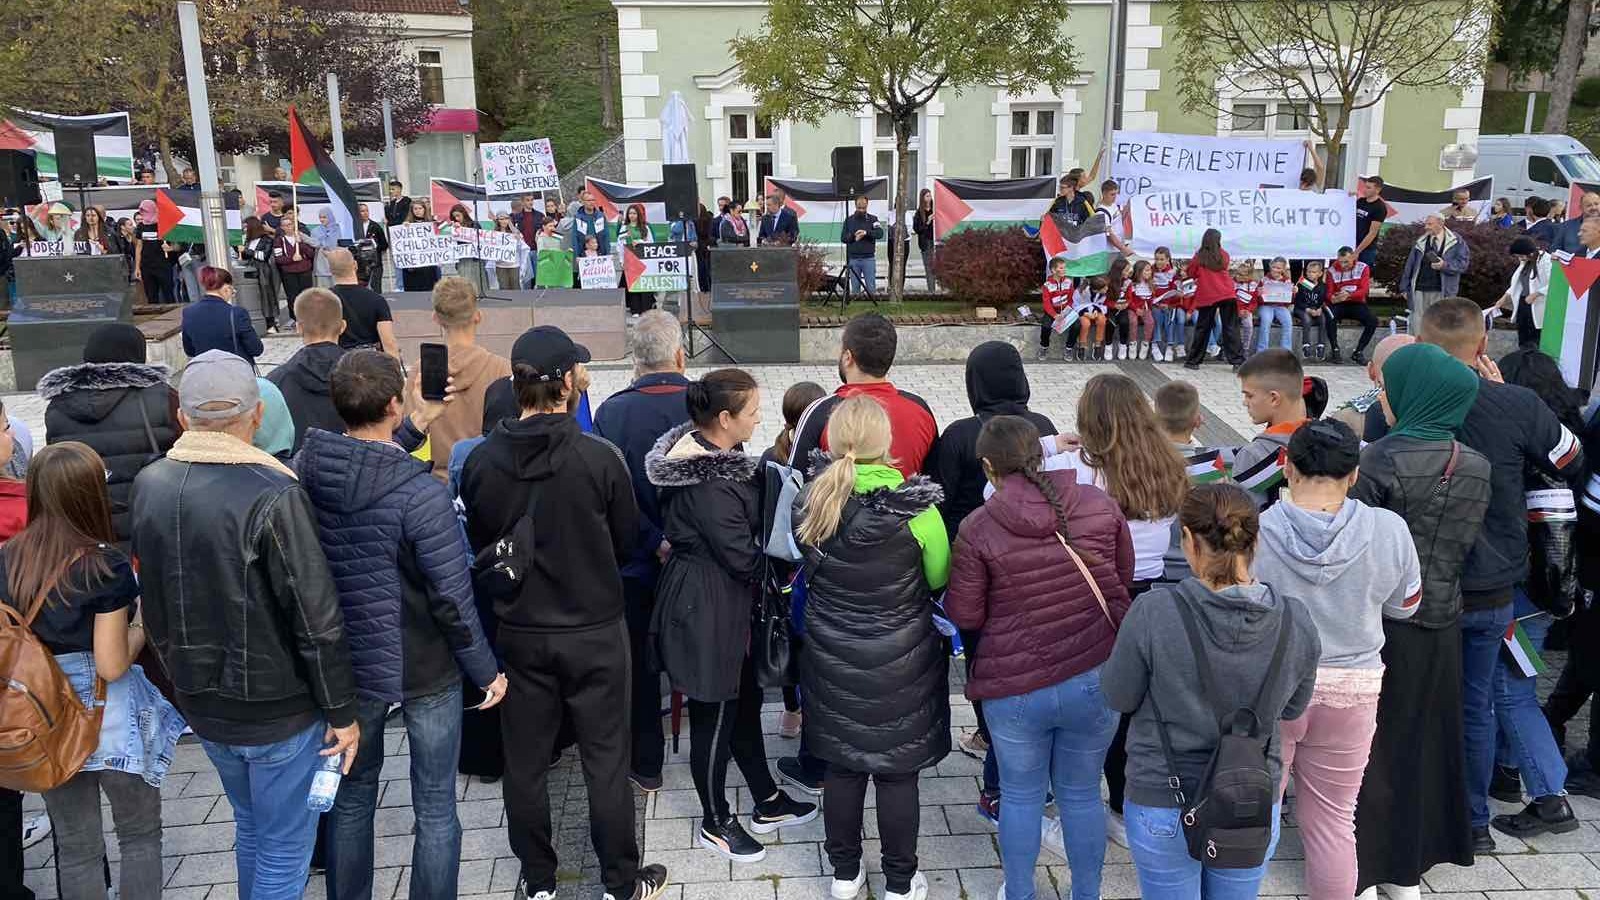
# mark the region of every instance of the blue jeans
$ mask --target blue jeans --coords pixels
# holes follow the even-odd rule
[[[1209,869],[1190,856],[1180,822],[1180,811],[1176,808],[1142,806],[1131,801],[1125,802],[1125,818],[1130,851],[1137,871],[1142,900],[1255,900],[1266,869],[1266,863],[1251,869]],[[1274,805],[1271,816],[1273,832],[1265,859],[1271,859],[1278,843],[1280,823],[1280,806]]]
[[[1494,705],[1500,744],[1499,756],[1504,764],[1519,769],[1526,791],[1535,798],[1564,794],[1567,767],[1536,695],[1536,677],[1526,677],[1504,652],[1498,658],[1494,679]],[[1521,624],[1534,648],[1542,650],[1552,620],[1550,614],[1538,611],[1519,588],[1513,609],[1516,616],[1523,617]]]
[[[1165,307],[1155,308],[1156,340],[1169,347],[1180,348],[1184,346],[1183,333],[1185,316],[1181,309]]]
[[[1002,798],[999,833],[1007,900],[1034,900],[1034,873],[1040,848],[1041,824],[1047,787],[1054,790],[1070,867],[1073,900],[1094,900],[1099,897],[1106,844],[1105,815],[1098,790],[1105,756],[1118,726],[1118,715],[1107,707],[1100,688],[1100,670],[1096,668],[1060,683],[1022,695],[985,701],[985,712],[1000,772]]]
[[[319,815],[307,806],[312,777],[321,760],[319,753],[325,746],[326,723],[319,719],[312,727],[279,742],[261,745],[232,745],[201,741],[216,768],[235,815],[238,894],[241,900],[299,900],[305,889]]]
[[[1293,327],[1292,316],[1292,307],[1285,305],[1262,305],[1259,311],[1260,318],[1256,344],[1256,352],[1267,350],[1272,325],[1275,321],[1280,329],[1278,347],[1287,350],[1291,348]]]
[[[847,261],[848,267],[852,275],[851,282],[860,285],[866,294],[872,295],[876,293],[876,258],[872,256],[862,256],[858,257],[849,257]]]
[[[403,701],[402,708],[409,746],[411,798],[415,818],[409,896],[421,900],[456,897],[462,833],[455,806],[456,770],[461,741],[462,689],[459,682],[443,691]],[[374,821],[384,757],[383,732],[389,702],[362,697],[357,700],[357,718],[361,728],[360,746],[350,773],[343,778],[329,821],[325,878],[329,900],[371,900],[374,870]]]
[[[1512,619],[1512,605],[1508,604],[1497,608],[1465,611],[1460,616],[1462,648],[1463,716],[1467,790],[1473,828],[1483,828],[1489,825],[1488,790],[1493,770],[1497,729],[1494,708],[1494,680],[1504,634]]]

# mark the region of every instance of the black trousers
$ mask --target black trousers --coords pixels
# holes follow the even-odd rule
[[[1356,349],[1355,353],[1363,353],[1371,341],[1377,327],[1376,317],[1365,303],[1355,302],[1345,302],[1328,306],[1324,315],[1326,332],[1330,346],[1334,351],[1339,349],[1337,327],[1340,321],[1355,320],[1364,327]]]
[[[908,893],[912,878],[918,870],[917,843],[920,818],[918,772],[893,774],[874,774],[870,776],[877,786],[877,817],[882,847],[882,864],[888,893]],[[862,862],[864,803],[869,775],[829,765],[824,785],[825,851],[838,879],[851,880],[859,873]]]
[[[709,702],[690,699],[686,701],[691,731],[691,775],[702,806],[703,823],[709,826],[729,818],[726,777],[730,759],[736,761],[750,790],[754,802],[758,804],[774,795],[778,790],[767,764],[761,723],[762,691],[755,678],[748,656],[742,670],[738,697],[722,702]]]
[[[665,739],[661,711],[661,675],[649,663],[648,634],[654,599],[654,585],[651,581],[624,577],[623,584],[626,619],[633,662],[631,684],[630,718],[632,735],[630,757],[631,771],[637,775],[653,778],[661,777],[665,755]]]
[[[147,304],[151,304],[176,302],[176,287],[172,268],[162,255],[153,259],[142,261],[140,274]]]
[[[1543,707],[1558,746],[1565,750],[1566,725],[1600,689],[1600,609],[1578,610],[1568,621],[1568,655],[1555,687]],[[1585,755],[1590,764],[1600,771],[1600,735],[1591,727]]]
[[[24,884],[24,853],[22,845],[23,828],[22,793],[0,788],[0,897],[33,900],[34,894]]]
[[[309,271],[301,273],[284,272],[280,270],[280,277],[287,300],[289,319],[292,321],[296,319],[294,307],[295,300],[301,292],[314,286],[313,273]]]
[[[1301,329],[1302,339],[1300,343],[1314,347],[1324,342],[1326,338],[1326,332],[1324,323],[1327,313],[1319,317],[1313,317],[1308,309],[1296,309],[1293,314]]]
[[[633,791],[627,777],[630,731],[619,711],[628,708],[631,676],[627,628],[622,620],[583,631],[543,632],[499,624],[499,647],[511,687],[503,706],[502,723],[507,766],[503,786],[510,847],[520,861],[529,895],[557,887],[557,860],[553,840],[547,777],[561,721],[569,720],[576,734],[588,797],[591,840],[599,862],[604,889],[616,897],[633,897],[639,862]],[[579,861],[567,860],[569,868],[576,869]]]
[[[1222,358],[1232,364],[1237,365],[1244,360],[1236,300],[1227,299],[1205,307],[1198,307],[1185,365],[1199,365],[1204,361],[1211,328],[1216,320],[1220,318]]]
[[[1519,302],[1516,307],[1514,315],[1514,321],[1517,330],[1519,347],[1538,346],[1540,342],[1542,330],[1535,326],[1531,305]]]

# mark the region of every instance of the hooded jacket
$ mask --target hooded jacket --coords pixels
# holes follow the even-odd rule
[[[1348,498],[1337,512],[1329,514],[1305,510],[1288,502],[1278,503],[1261,515],[1258,545],[1251,569],[1256,578],[1283,594],[1301,599],[1312,617],[1321,642],[1321,665],[1334,668],[1380,669],[1384,619],[1404,620],[1413,617],[1421,603],[1422,583],[1417,554],[1404,519],[1389,510],[1370,507]]]
[[[108,471],[107,486],[112,503],[113,525],[119,541],[130,540],[128,504],[133,480],[142,468],[165,455],[179,435],[175,391],[167,384],[168,371],[165,366],[136,363],[85,363],[52,370],[41,377],[36,390],[46,402],[45,423],[49,444],[75,440],[87,444],[101,456]]]
[[[1439,254],[1444,266],[1438,271],[1440,282],[1440,292],[1445,296],[1454,296],[1458,294],[1461,276],[1470,267],[1470,249],[1467,243],[1459,238],[1450,229],[1444,228],[1442,236],[1442,248]],[[1409,296],[1415,292],[1417,279],[1422,269],[1426,245],[1431,238],[1425,231],[1414,244],[1406,259],[1399,284],[1402,293]]]
[[[428,464],[415,459],[397,445],[361,440],[312,428],[294,464],[316,514],[320,539],[339,596],[358,694],[371,699],[393,702],[432,694],[455,685],[462,670],[476,687],[487,685],[497,676],[497,664],[482,632],[474,603],[467,559],[446,488],[430,475]]]
[[[1049,418],[1028,409],[1031,390],[1020,354],[1014,346],[1001,341],[990,341],[979,345],[970,352],[966,360],[965,379],[967,398],[974,415],[952,422],[940,437],[929,472],[945,493],[939,508],[949,534],[955,535],[966,516],[984,503],[983,489],[987,483],[975,448],[984,422],[997,415],[1015,415],[1027,418],[1043,436],[1055,435],[1058,431]]]
[[[305,345],[286,361],[267,374],[266,379],[279,388],[294,423],[293,451],[299,452],[308,430],[314,428],[342,435],[347,430],[331,399],[331,372],[346,351],[333,341]]]
[[[616,447],[597,435],[582,433],[574,417],[561,412],[502,421],[467,459],[461,475],[460,500],[465,509],[468,539],[474,554],[512,531],[522,516],[531,514],[535,536],[532,556],[536,564],[525,573],[521,592],[515,597],[495,604],[495,613],[501,628],[547,631],[580,630],[612,625],[621,619],[624,611],[620,565],[629,555],[637,535],[638,514],[625,461]]]
[[[1171,808],[1177,805],[1167,779],[1176,774],[1187,797],[1193,797],[1221,733],[1214,709],[1233,710],[1261,701],[1254,709],[1267,742],[1268,769],[1274,784],[1281,780],[1281,746],[1277,721],[1298,719],[1310,704],[1321,649],[1316,629],[1304,605],[1261,583],[1234,586],[1216,593],[1193,576],[1176,585],[1158,585],[1130,606],[1110,658],[1101,671],[1101,689],[1109,707],[1132,716],[1127,737],[1126,800],[1143,806]],[[1206,698],[1200,684],[1199,672],[1178,605],[1190,604],[1220,697]],[[1292,629],[1276,683],[1263,686],[1281,626]],[[1178,771],[1171,772],[1162,749],[1155,704],[1168,730]]]
[[[995,495],[963,521],[954,549],[950,584],[945,599],[946,614],[961,628],[983,634],[965,691],[974,700],[1017,696],[1060,683],[1102,664],[1109,655],[1117,633],[1083,575],[1056,537],[1056,516],[1044,495],[1021,475],[1009,475]],[[1111,618],[1120,622],[1130,605],[1128,586],[1134,575],[1134,548],[1124,514],[1104,491],[1077,483],[1074,470],[1043,473],[1055,488],[1069,524],[1068,539],[1084,560],[1107,602]]]
[[[649,643],[675,689],[696,700],[721,703],[738,696],[741,668],[748,651],[753,603],[763,557],[757,542],[760,520],[759,490],[755,480],[757,460],[738,450],[714,450],[704,445],[688,422],[661,435],[645,459],[645,470],[660,494],[663,533],[673,548],[658,582]]]

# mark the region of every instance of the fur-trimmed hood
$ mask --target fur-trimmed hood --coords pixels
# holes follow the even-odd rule
[[[40,378],[36,389],[42,399],[49,401],[69,392],[84,391],[108,391],[122,389],[140,389],[167,382],[170,371],[165,365],[137,363],[82,363],[52,370]]]
[[[938,505],[944,498],[944,492],[939,485],[926,476],[918,474],[895,488],[878,488],[854,495],[857,501],[866,509],[894,516],[910,518]]]
[[[645,457],[645,472],[651,483],[659,488],[691,486],[714,480],[748,482],[754,479],[758,466],[758,459],[736,450],[710,451],[694,439],[694,424],[686,422],[669,430],[658,439]]]

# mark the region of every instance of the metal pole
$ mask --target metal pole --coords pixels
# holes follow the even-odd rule
[[[1114,130],[1121,126],[1123,100],[1122,95],[1124,62],[1125,30],[1124,0],[1113,0],[1110,28],[1109,45],[1110,60],[1107,76],[1107,96],[1102,151],[1111,146]],[[1090,188],[1097,189],[1097,185]]]
[[[197,6],[188,0],[181,0],[177,6],[187,85],[199,181],[202,191],[202,216],[207,260],[213,265],[228,266],[228,242],[224,206],[219,186],[217,160],[213,138],[206,79],[204,74]]]
[[[385,141],[386,163],[389,179],[398,180],[395,143],[392,116],[392,101],[388,98],[383,98],[382,107]]]
[[[1536,97],[1537,96],[1535,92],[1530,91],[1527,96],[1527,100],[1525,118],[1524,132],[1529,134],[1533,133],[1535,115]]]
[[[330,72],[327,76],[327,87],[333,148],[333,161],[341,173],[348,175],[342,127],[340,99],[337,74]]]

